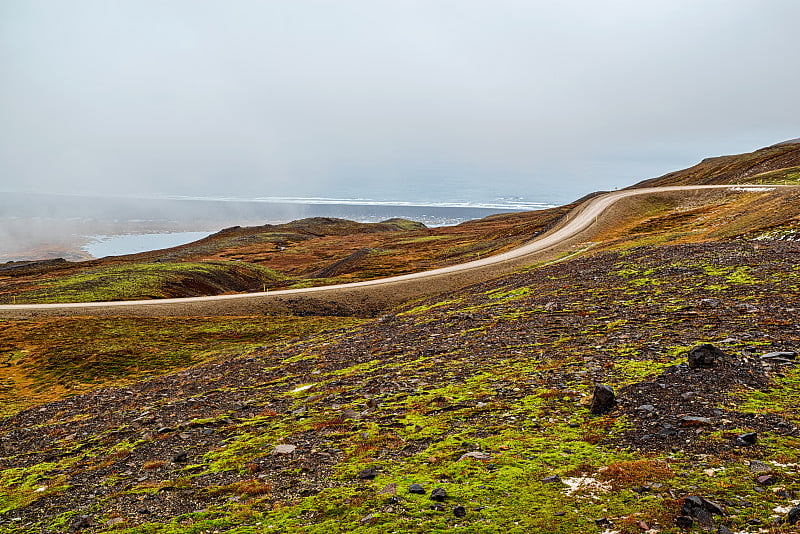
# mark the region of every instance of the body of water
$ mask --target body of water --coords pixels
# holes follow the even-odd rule
[[[81,249],[96,258],[136,253],[168,248],[193,242],[208,236],[211,232],[176,232],[170,233],[108,235],[91,236],[91,241]]]
[[[241,198],[177,197],[146,198],[20,193],[5,193],[0,196],[0,260],[11,261],[62,257],[72,259],[128,254],[166,248],[191,242],[227,227],[277,224],[310,217],[331,217],[363,222],[378,222],[392,218],[402,218],[421,222],[430,227],[452,225],[500,213],[527,211],[552,207],[549,203],[531,201],[521,198],[498,198],[482,201],[418,202],[391,201],[353,198],[297,198],[277,197],[245,199]]]

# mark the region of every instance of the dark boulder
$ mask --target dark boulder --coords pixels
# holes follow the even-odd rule
[[[687,496],[684,500],[679,517],[676,521],[686,522],[681,516],[696,520],[702,529],[711,529],[714,524],[712,515],[724,515],[724,511],[716,504],[700,496]]]
[[[709,344],[701,344],[691,349],[688,354],[687,359],[688,366],[691,368],[711,368],[719,364],[725,358],[725,354],[719,349],[713,345]]]
[[[444,501],[447,497],[447,492],[442,488],[437,486],[432,492],[429,499],[440,502]]]
[[[590,412],[597,415],[601,415],[609,412],[616,404],[615,394],[612,388],[606,385],[595,385],[592,401],[590,407]]]
[[[750,433],[745,433],[740,435],[735,438],[734,442],[736,446],[751,446],[756,444],[757,440],[757,433],[753,432],[748,432]]]
[[[357,475],[357,479],[362,480],[371,480],[375,479],[378,473],[376,469],[372,467],[361,470]]]

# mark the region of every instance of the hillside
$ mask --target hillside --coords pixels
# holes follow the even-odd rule
[[[798,532],[800,517],[798,370],[800,283],[797,193],[771,190],[740,192],[723,190],[689,196],[657,195],[616,206],[588,242],[554,261],[395,308],[374,318],[266,316],[211,318],[40,318],[0,321],[3,370],[0,396],[6,417],[0,420],[0,533],[345,532],[563,532]],[[335,235],[336,221],[325,238],[402,240],[441,234],[443,239],[511,238],[514,229],[541,229],[564,211],[500,216],[433,234],[422,228]],[[181,254],[187,264],[219,259],[226,248],[200,250],[194,246],[157,254]],[[617,402],[604,407],[592,402],[598,384],[612,387]],[[217,236],[247,239],[253,231],[233,228]],[[269,262],[241,261],[273,273],[288,275]],[[53,274],[64,265],[24,266]],[[291,244],[307,247],[315,236]]]
[[[651,187],[672,185],[746,183],[770,184],[797,183],[800,179],[800,141],[795,139],[760,149],[750,153],[707,158],[692,167],[640,182],[632,187]]]

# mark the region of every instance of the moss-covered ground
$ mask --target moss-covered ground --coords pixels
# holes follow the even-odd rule
[[[800,483],[797,398],[800,378],[792,364],[762,365],[759,354],[798,349],[800,330],[792,311],[800,308],[798,248],[792,241],[743,241],[626,249],[540,267],[405,307],[366,322],[316,324],[300,338],[270,340],[258,317],[199,323],[174,338],[187,339],[184,358],[214,359],[179,371],[34,407],[2,420],[0,471],[0,532],[108,531],[137,533],[196,532],[642,532],[645,527],[662,532],[680,532],[674,521],[685,495],[698,495],[718,503],[727,514],[714,520],[736,532],[792,532],[794,527],[776,523],[796,501]],[[692,345],[711,342],[721,348],[729,359],[716,370],[678,371]],[[619,394],[619,405],[606,415],[591,415],[587,403],[595,383],[610,384]],[[131,335],[133,357],[148,361],[168,346]],[[55,324],[13,323],[37,333],[43,347],[56,342]],[[707,426],[682,427],[682,415],[706,416]],[[757,432],[756,445],[735,446],[736,435]],[[768,468],[773,481],[759,485],[753,465]],[[436,487],[447,492],[442,502],[430,498]],[[410,484],[421,484],[425,494],[410,493]],[[213,346],[215,328],[222,330],[219,348]],[[110,333],[86,354],[114,339]],[[55,352],[40,361],[58,361]],[[98,337],[89,331],[75,339]],[[61,327],[78,329],[78,321]]]

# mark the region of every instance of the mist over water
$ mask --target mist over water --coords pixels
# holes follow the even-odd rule
[[[594,191],[624,186],[694,164],[704,157],[745,152],[799,136],[800,106],[793,105],[800,79],[796,32],[800,3],[795,0],[635,0],[552,2],[508,0],[405,0],[401,2],[296,0],[282,2],[194,0],[2,0],[0,10],[0,191],[85,197],[41,197],[29,204],[9,193],[0,193],[0,253],[14,249],[24,257],[65,254],[81,259],[79,236],[216,230],[227,225],[284,221],[320,213],[349,218],[401,216],[429,221],[479,216],[430,213],[414,209],[444,204],[465,209],[498,204],[497,198],[521,197],[534,203],[563,204]],[[320,202],[287,202],[288,198],[388,201],[405,203],[408,211],[362,211],[321,212]],[[179,199],[197,198],[280,199],[265,213],[264,204],[205,200],[192,204]]]
[[[147,251],[187,243],[229,226],[258,226],[266,224],[277,224],[308,217],[332,217],[364,222],[378,222],[392,218],[405,218],[433,226],[451,225],[497,213],[546,208],[549,204],[514,198],[472,203],[453,201],[445,203],[403,201],[372,201],[367,199],[289,198],[249,199],[215,198],[139,198],[13,193],[0,194],[0,261],[64,258],[74,260]]]

